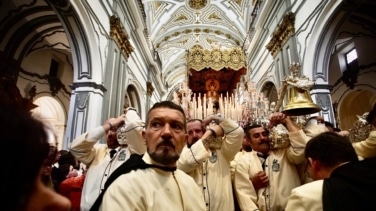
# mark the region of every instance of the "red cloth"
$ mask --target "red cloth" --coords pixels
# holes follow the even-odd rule
[[[60,191],[61,194],[65,196],[71,201],[72,207],[72,211],[80,211],[80,205],[82,190],[85,178],[85,175],[80,175],[82,176],[68,178],[61,182],[59,191]]]

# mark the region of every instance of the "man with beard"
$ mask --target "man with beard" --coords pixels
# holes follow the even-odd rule
[[[80,206],[81,206],[81,211],[85,211],[89,210],[103,189],[105,183],[111,174],[133,154],[143,154],[145,151],[145,145],[142,139],[141,134],[144,124],[141,120],[138,114],[134,108],[127,108],[125,113],[116,118],[110,118],[104,122],[104,124],[93,129],[77,137],[71,144],[70,151],[77,159],[87,166],[87,170],[83,187]],[[119,126],[123,126],[125,131],[125,138],[118,141],[117,132]],[[106,144],[96,143],[106,135]]]
[[[247,210],[263,210],[283,211],[286,205],[288,196],[293,188],[302,184],[297,170],[296,165],[304,162],[304,149],[309,137],[288,117],[278,112],[273,114],[270,121],[272,124],[283,123],[288,130],[290,146],[282,148],[271,148],[268,130],[260,125],[253,125],[247,128],[246,136],[253,150],[244,154],[237,163],[234,176],[234,188],[239,205],[242,211]]]
[[[186,121],[183,109],[178,105],[170,101],[162,101],[154,105],[148,112],[146,121],[145,130],[141,133],[146,142],[147,150],[144,156],[132,155],[130,159],[120,167],[113,174],[106,185],[107,188],[104,193],[99,210],[187,210],[196,211],[205,210],[205,205],[202,193],[200,189],[191,177],[181,171],[176,169],[176,162],[178,159],[187,139]]]
[[[234,210],[233,194],[231,180],[230,163],[234,158],[236,154],[240,150],[244,133],[242,128],[234,121],[230,119],[224,119],[216,115],[210,115],[201,121],[197,119],[188,121],[187,125],[188,133],[188,138],[187,143],[183,150],[177,166],[192,177],[200,187],[203,193],[207,210],[218,211],[225,211]]]

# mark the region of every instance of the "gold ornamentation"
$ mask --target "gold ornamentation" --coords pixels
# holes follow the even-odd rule
[[[181,34],[192,35],[196,35],[200,33],[208,34],[213,33],[216,35],[220,36],[224,36],[229,40],[230,40],[239,46],[240,45],[240,41],[232,36],[231,34],[224,34],[222,31],[218,30],[214,30],[207,28],[204,29],[196,28],[194,30],[190,29],[185,29],[181,31],[177,32],[174,32],[173,34],[165,36],[162,40],[162,41],[157,43],[156,46],[157,49],[161,47],[164,41],[168,41],[172,38],[177,38],[181,36]]]
[[[147,93],[150,97],[151,96],[154,90],[154,88],[151,82],[147,82]]]
[[[207,139],[202,140],[204,145],[207,146],[208,146],[209,149],[215,151],[217,149],[221,149],[221,148],[223,141],[223,137],[216,137],[216,138],[211,135],[206,138]]]
[[[364,140],[369,137],[368,136],[371,130],[371,124],[370,124],[366,121],[367,115],[368,117],[369,112],[367,112],[362,115],[363,116],[356,115],[358,119],[357,120],[349,131],[349,139],[352,143],[357,142],[359,142]]]
[[[289,146],[290,144],[288,132],[287,128],[281,124],[279,124],[270,129],[270,134],[269,136],[271,141],[270,145],[272,149],[281,148],[285,148]]]
[[[221,19],[217,14],[213,13],[207,18],[210,19],[214,19],[221,20]]]
[[[190,7],[190,8],[198,10],[204,8],[207,4],[207,0],[189,0],[189,3],[188,3]]]
[[[110,17],[110,35],[115,41],[118,45],[122,53],[125,57],[126,59],[130,57],[129,56],[134,50],[134,48],[129,41],[128,35],[127,34],[124,28],[121,24],[120,18],[114,15]]]
[[[181,14],[175,21],[176,22],[177,21],[184,20],[188,20],[188,19],[185,15]]]
[[[194,45],[191,49],[188,54],[188,67],[198,71],[207,68],[211,68],[215,70],[220,70],[224,68],[230,68],[234,70],[238,70],[243,67],[245,67],[245,59],[244,52],[239,48],[234,48],[230,50],[225,50],[215,49],[211,51],[203,49],[200,45]]]
[[[266,46],[266,47],[271,53],[273,57],[280,51],[282,47],[285,43],[295,32],[294,24],[295,20],[295,14],[290,12],[284,16],[282,22],[279,27],[275,30],[272,37],[270,41]]]

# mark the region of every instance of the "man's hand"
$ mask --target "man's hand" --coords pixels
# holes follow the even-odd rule
[[[114,122],[110,122],[115,126],[118,127],[124,123],[126,115],[124,114],[121,115],[113,120],[115,121]]]
[[[217,115],[213,115],[215,114],[211,115],[210,115],[206,117],[202,120],[202,125],[203,123],[204,128],[209,125],[214,121],[216,125],[219,125],[224,119],[221,117]]]
[[[125,114],[120,115],[119,117],[115,118],[110,118],[106,120],[103,126],[106,131],[110,130],[115,131],[116,131],[118,127],[119,127],[124,123],[125,119]]]
[[[216,133],[216,137],[222,137],[224,133],[223,129],[219,125],[224,119],[220,117],[217,115],[210,115],[208,116],[202,120],[202,125],[204,129],[212,128],[211,129]],[[215,122],[214,123],[214,124],[211,123]]]
[[[274,112],[270,118],[269,127],[270,128],[271,128],[281,123],[284,124],[286,123],[286,117],[287,117],[284,113],[278,112]]]
[[[268,186],[269,184],[269,179],[265,172],[263,171],[258,172],[252,179],[251,177],[251,181],[255,189],[255,190],[259,190],[260,189]]]

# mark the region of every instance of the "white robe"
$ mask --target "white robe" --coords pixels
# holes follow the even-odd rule
[[[156,211],[168,210],[187,211],[201,211],[205,210],[205,202],[201,191],[199,187],[192,178],[180,170],[169,172],[154,168],[149,168],[141,170],[143,169],[134,170],[128,173],[119,176],[108,188],[104,195],[100,210],[104,211],[129,210]],[[145,153],[143,159],[146,163],[155,164],[151,159],[149,154]]]
[[[269,179],[269,186],[256,190],[254,188],[251,180],[258,172],[263,170],[260,160],[256,151],[246,152],[237,163],[234,178],[234,188],[239,205],[242,211],[262,210],[263,211],[269,210],[278,211],[282,211],[285,207],[287,203],[287,199],[290,194],[292,189],[302,184],[295,165],[304,161],[304,151],[306,143],[308,139],[302,130],[299,131],[289,133],[290,142],[290,146],[286,148],[281,148],[270,150],[269,155],[265,162],[265,172]]]
[[[189,148],[184,147],[177,164],[178,168],[182,170],[194,178],[197,184],[201,187],[205,200],[207,206],[207,210],[214,211],[230,211],[234,210],[233,194],[231,178],[230,164],[241,147],[242,142],[244,135],[244,131],[238,124],[231,120],[226,119],[219,124],[224,131],[225,137],[222,143],[221,149],[214,150],[218,159],[214,162],[211,162],[209,158],[211,156],[212,152],[204,147],[202,140],[199,140]]]
[[[143,129],[144,124],[141,120],[136,111],[130,110],[126,113],[126,122],[127,120],[126,128],[129,128],[126,133],[128,147],[118,147],[115,156],[111,159],[109,155],[110,150],[107,146],[107,144],[99,144],[97,143],[101,138],[105,136],[105,129],[101,126],[79,136],[72,142],[70,150],[73,155],[80,161],[88,167],[82,192],[81,203],[81,211],[88,211],[94,203],[103,188],[105,183],[113,171],[128,159],[131,153],[143,154],[146,150],[146,147],[143,141],[141,133]]]

